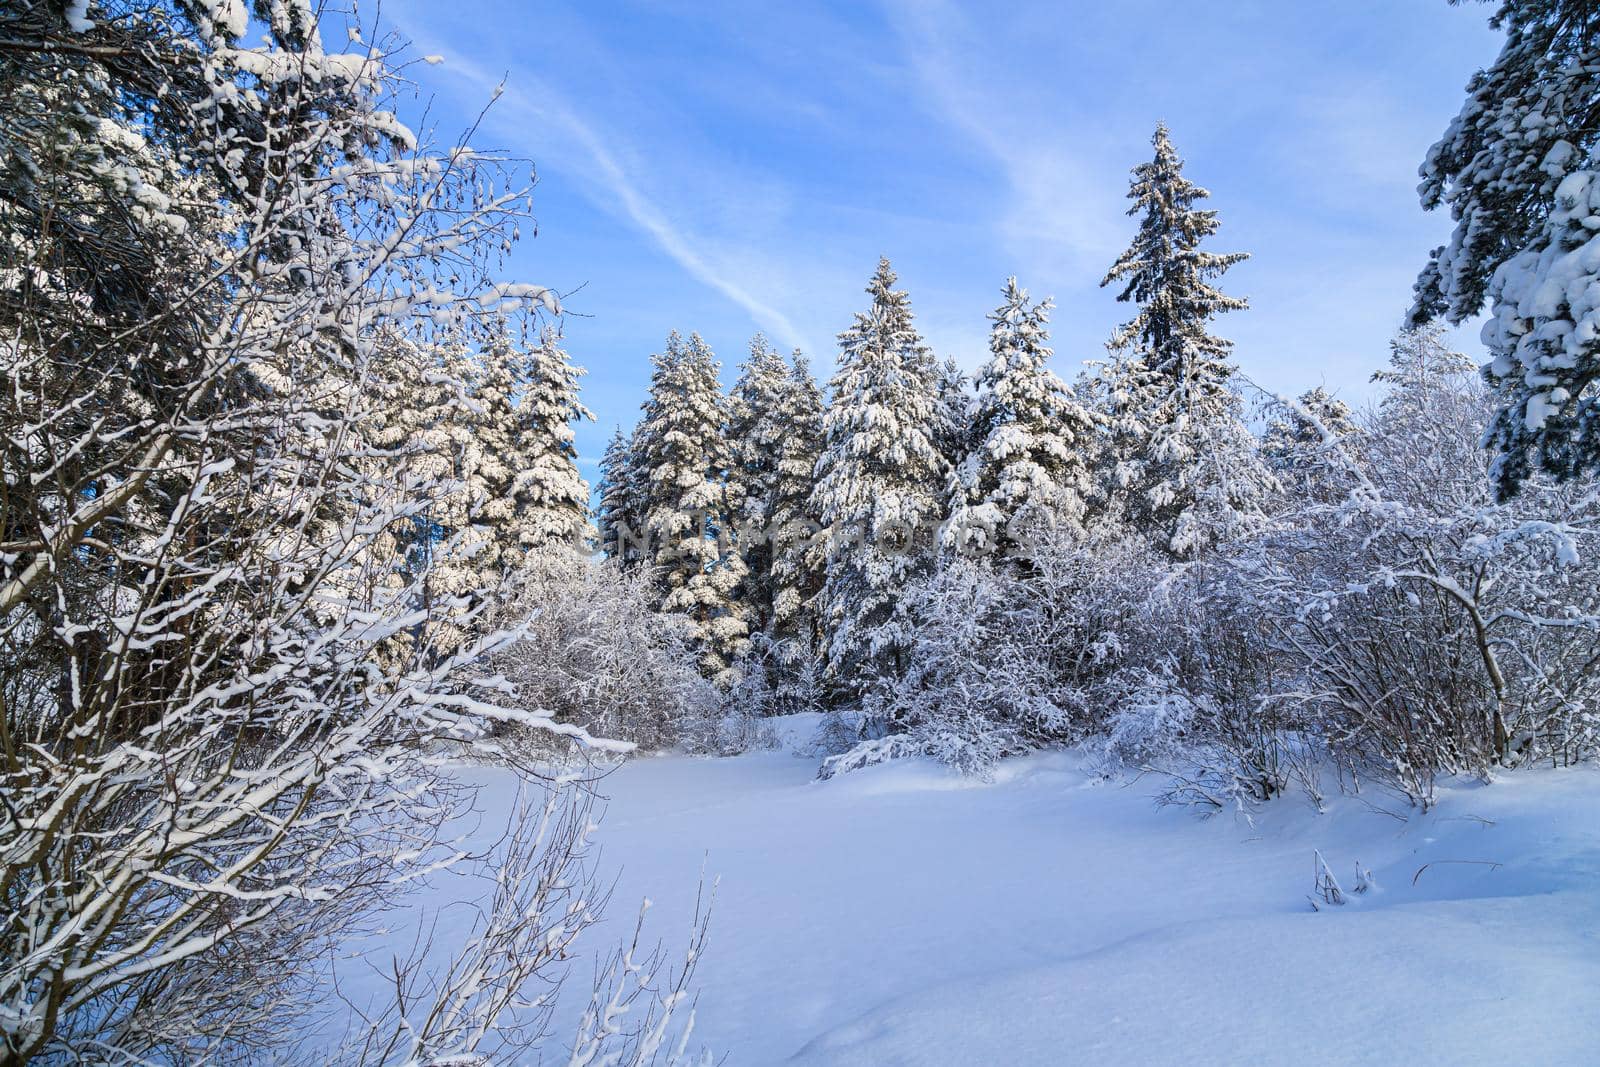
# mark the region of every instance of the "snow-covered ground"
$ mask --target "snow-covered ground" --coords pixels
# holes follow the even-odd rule
[[[1386,1063],[1580,1063],[1600,1054],[1600,772],[1536,771],[1509,775],[1492,786],[1453,784],[1425,817],[1386,797],[1334,798],[1321,816],[1297,798],[1271,805],[1250,824],[1226,815],[1207,820],[1150,802],[1151,783],[1103,781],[1082,756],[1063,752],[1005,763],[992,784],[969,783],[936,766],[908,761],[814,782],[815,761],[773,751],[722,760],[672,756],[634,759],[605,780],[602,871],[619,877],[608,920],[586,943],[601,952],[624,935],[640,898],[651,896],[650,930],[673,948],[683,944],[702,867],[719,878],[708,950],[699,967],[695,1039],[735,1064]],[[1378,884],[1344,906],[1311,910],[1315,848],[1349,891],[1359,862]],[[476,883],[452,876],[418,902],[446,943]],[[481,771],[484,836],[498,836],[515,787],[507,771]]]

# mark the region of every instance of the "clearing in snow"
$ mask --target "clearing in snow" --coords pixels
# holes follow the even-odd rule
[[[1441,789],[1437,807],[1423,815],[1386,796],[1333,797],[1322,815],[1295,797],[1270,804],[1250,822],[1227,815],[1204,820],[1150,801],[1151,782],[1106,780],[1083,753],[1053,753],[1005,762],[985,785],[924,761],[900,761],[818,783],[814,762],[782,750],[721,759],[670,756],[634,758],[603,780],[600,873],[619,878],[606,920],[583,943],[602,952],[629,932],[640,898],[652,898],[648,929],[673,951],[684,941],[702,871],[718,879],[709,948],[698,968],[694,1040],[733,1064],[1386,1063],[1591,1063],[1600,1045],[1600,775],[1591,769],[1510,773],[1489,789],[1467,781]],[[370,958],[412,943],[406,921],[434,929],[437,944],[459,946],[488,883],[452,873],[418,894]],[[510,771],[482,769],[480,841],[502,835],[518,784]],[[1334,907],[1315,893],[1320,852],[1347,903]],[[340,979],[346,994],[360,994],[362,962],[344,961]],[[589,962],[577,961],[571,992],[584,994]]]

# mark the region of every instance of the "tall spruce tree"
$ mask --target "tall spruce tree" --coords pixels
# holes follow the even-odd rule
[[[804,355],[795,350],[780,394],[777,423],[785,429],[778,444],[770,523],[772,550],[772,614],[770,631],[779,641],[795,643],[807,652],[816,652],[819,638],[814,601],[822,587],[825,574],[825,551],[819,538],[822,523],[814,508],[813,491],[817,467],[823,451],[823,407],[821,394]]]
[[[1025,557],[1029,545],[1055,530],[1070,535],[1082,532],[1093,487],[1089,464],[1095,419],[1047,365],[1052,353],[1047,343],[1050,300],[1032,304],[1013,276],[1006,284],[1003,303],[991,316],[990,358],[978,374],[971,432],[974,443],[962,464],[952,473],[951,520],[947,528],[947,543],[967,555]]]
[[[514,528],[523,557],[540,556],[560,546],[580,549],[592,534],[589,512],[589,487],[579,473],[572,421],[595,418],[579,399],[578,379],[586,372],[571,364],[554,330],[543,330],[539,346],[526,354],[520,376],[520,395],[516,409],[518,469],[513,473]]]
[[[467,500],[476,543],[469,565],[483,576],[473,584],[484,584],[519,567],[522,554],[514,489],[517,472],[523,468],[521,421],[517,409],[517,397],[527,356],[520,339],[513,336],[511,324],[502,320],[493,324],[487,341],[479,347],[477,372],[471,383],[472,410],[469,420],[476,460],[472,468],[464,471],[469,491]]]
[[[1122,513],[1157,546],[1180,558],[1190,557],[1256,514],[1271,477],[1257,457],[1255,439],[1242,424],[1240,400],[1231,388],[1230,342],[1209,333],[1210,320],[1219,313],[1246,307],[1246,301],[1222,293],[1211,281],[1248,255],[1210,253],[1198,246],[1219,229],[1215,212],[1193,206],[1210,193],[1186,179],[1164,124],[1153,135],[1154,159],[1134,167],[1129,214],[1141,219],[1133,242],[1100,284],[1125,283],[1117,299],[1138,304],[1138,314],[1116,332],[1109,345],[1114,356],[1102,394],[1108,399],[1115,467],[1112,488],[1119,494]]]
[[[907,582],[930,569],[936,527],[942,518],[947,463],[938,441],[941,427],[937,366],[915,328],[907,293],[894,288],[896,277],[887,259],[882,259],[867,288],[872,303],[840,337],[840,360],[830,384],[831,401],[824,415],[824,448],[819,465],[813,506],[825,529],[828,569],[820,597],[826,677],[837,698],[848,700],[863,693],[878,679],[891,679],[904,672],[912,625],[898,609]]]
[[[937,385],[938,409],[937,442],[948,468],[954,469],[965,460],[975,443],[972,421],[972,381],[962,370],[953,357],[948,357],[938,365]]]
[[[1456,224],[1450,242],[1434,250],[1418,281],[1412,319],[1417,325],[1441,315],[1458,324],[1488,308],[1491,318],[1482,333],[1492,359],[1486,370],[1499,398],[1488,440],[1499,455],[1491,471],[1498,496],[1504,501],[1537,469],[1563,480],[1600,467],[1600,238],[1591,226],[1600,209],[1600,8],[1592,0],[1503,0],[1490,22],[1507,33],[1505,44],[1493,64],[1470,79],[1466,103],[1423,163],[1419,190],[1425,210],[1447,205]]]
[[[633,450],[635,469],[648,472],[645,518],[661,595],[660,609],[686,617],[699,651],[702,671],[721,684],[732,683],[732,664],[747,643],[748,625],[736,594],[744,576],[744,565],[728,538],[730,518],[728,476],[734,460],[724,436],[724,404],[718,380],[718,367],[711,350],[696,333],[686,343],[674,332],[664,354],[654,356],[651,392]]]
[[[385,399],[382,427],[375,427],[373,444],[396,449],[407,477],[419,484],[436,479],[452,488],[428,500],[425,508],[397,530],[408,571],[421,579],[417,591],[425,609],[452,597],[473,601],[500,580],[505,546],[514,543],[503,526],[510,507],[502,507],[509,484],[502,474],[508,468],[493,448],[510,448],[511,434],[486,430],[490,420],[505,421],[511,406],[498,404],[500,383],[492,379],[491,366],[510,348],[490,342],[475,353],[460,339],[416,345],[392,335],[381,345],[383,372],[398,384]],[[467,636],[448,622],[442,625],[434,641],[442,651],[451,651]],[[491,338],[503,337],[498,323]]]
[[[468,386],[476,368],[467,349],[458,344],[421,344],[399,330],[386,330],[375,339],[375,378],[385,383],[383,403],[373,410],[368,431],[368,444],[381,455],[391,455],[410,483],[440,482],[460,487],[430,498],[421,512],[396,525],[393,534],[401,558],[400,575],[408,586],[414,586],[418,609],[438,598],[466,594],[476,587],[470,562],[474,552],[471,499],[479,457],[472,425],[475,413]],[[461,635],[451,632],[443,646],[449,651]]]
[[[775,511],[781,449],[792,428],[785,424],[782,408],[790,368],[780,353],[759,333],[750,342],[750,353],[729,398],[727,438],[735,461],[730,480],[730,502],[733,506],[740,552],[747,572],[741,594],[753,632],[765,632],[772,622],[775,591],[772,572],[773,556],[771,529]]]
[[[1194,389],[1224,387],[1233,370],[1228,358],[1232,343],[1208,333],[1209,321],[1218,314],[1247,307],[1247,301],[1224,294],[1210,283],[1230,267],[1248,258],[1248,253],[1210,253],[1199,248],[1201,242],[1218,231],[1217,212],[1194,207],[1211,194],[1183,177],[1183,162],[1172,146],[1166,126],[1159,123],[1152,138],[1154,158],[1133,168],[1128,198],[1134,202],[1126,214],[1141,219],[1135,239],[1102,280],[1101,286],[1124,282],[1118,301],[1136,303],[1139,312],[1116,332],[1110,344],[1113,349],[1139,351],[1150,369],[1174,382],[1192,381]]]
[[[655,550],[648,519],[652,489],[652,472],[649,465],[647,444],[651,428],[642,417],[627,437],[623,485],[624,499],[631,521],[625,532],[622,557],[625,564],[649,564],[654,558]]]
[[[620,427],[616,427],[600,461],[599,499],[596,516],[599,544],[607,558],[625,561],[625,551],[638,525],[637,508],[632,506],[629,482],[630,470],[629,444]]]

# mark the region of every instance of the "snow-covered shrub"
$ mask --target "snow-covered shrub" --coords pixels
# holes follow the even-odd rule
[[[1376,408],[1353,415],[1317,395],[1284,404],[1275,421],[1276,456],[1291,470],[1269,520],[1166,572],[1120,634],[1140,649],[1139,664],[1105,673],[1089,699],[1109,711],[1106,748],[1118,760],[1168,774],[1167,798],[1235,809],[1270,799],[1295,782],[1320,801],[1320,771],[1331,756],[1351,783],[1374,778],[1427,805],[1436,777],[1545,758],[1562,763],[1594,755],[1597,746],[1595,656],[1600,653],[1600,615],[1596,614],[1595,497],[1592,486],[1529,480],[1516,500],[1496,504],[1481,436],[1490,407],[1470,363],[1444,348],[1436,330],[1405,333],[1394,343],[1391,367],[1377,376],[1388,390]]]
[[[1055,686],[1055,701],[1071,717],[1074,736],[1103,729],[1105,721],[1132,694],[1146,686],[1150,668],[1160,662],[1175,568],[1170,560],[1120,523],[1107,519],[1094,526],[1085,537],[1060,536],[1036,541],[1017,576],[1018,589],[1029,604],[1034,621],[1031,653],[1047,661]]]
[[[1091,691],[1105,709],[1100,748],[1112,764],[1167,776],[1163,800],[1237,809],[1275,796],[1284,791],[1294,770],[1295,724],[1287,715],[1294,705],[1274,699],[1281,665],[1270,644],[1271,620],[1262,615],[1240,570],[1224,559],[1210,559],[1167,567],[1150,590],[1128,638],[1140,655],[1122,660]]]
[[[1037,647],[1042,620],[1024,584],[982,562],[957,557],[908,589],[899,608],[915,621],[903,679],[898,685],[870,690],[863,710],[883,723],[887,733],[908,735],[923,753],[969,773],[984,773],[999,758],[1043,742],[1064,739],[1069,732],[1068,716],[1052,698],[1054,683],[1047,660]]]
[[[902,734],[865,739],[851,744],[846,749],[825,757],[819,766],[817,776],[818,780],[826,780],[841,774],[900,759],[928,755],[927,751],[921,739],[911,734]]]
[[[1135,769],[1173,763],[1178,758],[1187,739],[1191,737],[1197,711],[1194,700],[1174,683],[1169,674],[1156,670],[1142,670],[1143,682],[1135,685],[1113,708],[1104,725],[1105,732],[1101,740],[1106,755],[1116,763]]]
[[[891,753],[927,755],[969,773],[984,774],[999,757],[1023,751],[1043,735],[1064,736],[1065,716],[1049,697],[1051,682],[1045,661],[1028,647],[1032,620],[1016,581],[981,562],[956,557],[905,590],[897,609],[908,621],[900,628],[913,636],[903,655],[903,677],[892,684],[880,684],[868,690],[860,708],[849,712],[859,718],[852,738],[837,714],[825,728],[865,745],[859,754],[832,761],[828,773],[880,761]]]
[[[520,639],[494,656],[492,667],[513,686],[518,706],[598,736],[621,739],[649,749],[665,749],[692,738],[697,748],[713,738],[722,720],[720,693],[700,672],[692,633],[679,616],[650,610],[654,586],[646,568],[624,568],[615,561],[595,562],[573,553],[552,552],[530,563],[519,577],[519,591],[508,614],[527,618]],[[520,742],[542,748],[550,745],[549,731],[513,730]]]
[[[551,1019],[576,958],[589,948],[592,927],[600,920],[608,889],[598,881],[592,838],[596,825],[593,794],[573,781],[558,781],[529,795],[519,795],[510,818],[507,838],[480,860],[480,874],[495,887],[486,905],[443,967],[423,966],[434,944],[427,936],[407,955],[357,960],[358,967],[381,964],[392,995],[373,1004],[353,1003],[344,1037],[324,1055],[327,1061],[378,1067],[408,1067],[417,1063],[474,1065],[524,1061],[553,1039]],[[604,1063],[627,1067],[709,1064],[710,1059],[685,1054],[694,1020],[683,1018],[688,992],[709,928],[710,900],[701,898],[681,957],[640,945],[647,900],[631,937],[615,948],[593,977],[588,1006],[571,1034],[559,1034],[561,1046],[574,1050],[569,1063]]]
[[[951,554],[932,575],[910,585],[900,601],[901,632],[912,634],[900,681],[870,687],[861,703],[837,710],[824,722],[823,750],[839,757],[826,767],[829,774],[895,755],[921,754],[982,776],[1003,756],[1077,740],[1097,728],[1107,710],[1139,684],[1161,584],[1171,566],[1133,537],[1111,534],[1084,538],[1068,536],[1035,544],[1031,557],[993,562]],[[857,741],[864,745],[858,754],[848,751]]]
[[[1248,816],[1254,805],[1279,793],[1285,783],[1280,775],[1263,771],[1277,768],[1260,757],[1267,749],[1261,744],[1242,747],[1229,740],[1238,735],[1237,724],[1230,724],[1205,695],[1188,692],[1168,670],[1146,672],[1145,683],[1124,697],[1109,720],[1100,748],[1109,771],[1157,774],[1162,784],[1156,795],[1160,802],[1198,806],[1211,812],[1229,810]],[[1274,734],[1272,755],[1279,755],[1284,738]]]
[[[736,663],[740,680],[727,692],[726,701],[731,706],[737,706],[754,718],[817,712],[823,709],[823,692],[821,682],[821,667],[814,653],[801,640],[773,638],[765,633],[752,636],[747,652]]]
[[[1320,738],[1353,772],[1390,782],[1418,802],[1429,803],[1437,774],[1476,773],[1537,757],[1564,762],[1593,755],[1597,745],[1596,680],[1588,666],[1600,651],[1593,488],[1576,482],[1559,488],[1535,477],[1508,503],[1496,503],[1481,438],[1490,405],[1469,361],[1445,348],[1435,330],[1404,334],[1394,345],[1391,367],[1377,376],[1389,387],[1379,406],[1358,416],[1359,432],[1328,454],[1329,477],[1345,490],[1292,501],[1277,526],[1242,554],[1237,588],[1273,626],[1270,652],[1280,665],[1271,693],[1280,706],[1290,704],[1299,732]]]

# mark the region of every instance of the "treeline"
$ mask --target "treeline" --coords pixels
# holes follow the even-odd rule
[[[1493,366],[1494,392],[1427,320],[1438,266],[1424,272],[1417,324],[1393,341],[1375,405],[1359,412],[1317,387],[1292,400],[1246,392],[1212,319],[1247,306],[1217,283],[1245,255],[1207,250],[1219,223],[1160,127],[1151,160],[1135,168],[1129,194],[1138,232],[1103,280],[1136,310],[1109,340],[1109,359],[1066,383],[1049,369],[1049,301],[1033,302],[1012,278],[991,318],[990,354],[972,382],[925,346],[887,260],[867,286],[870,304],[843,334],[825,402],[800,354],[786,360],[758,335],[729,395],[719,392],[717,361],[701,339],[673,337],[654,361],[649,401],[630,437],[614,436],[603,464],[599,532],[609,557],[642,573],[652,608],[684,620],[703,673],[732,693],[735,714],[826,710],[824,774],[902,754],[928,754],[981,774],[996,758],[1043,745],[1093,740],[1118,759],[1170,772],[1174,795],[1220,807],[1269,799],[1297,781],[1318,797],[1326,770],[1388,780],[1426,804],[1436,776],[1542,759],[1566,762],[1592,756],[1598,738],[1592,663],[1600,648],[1593,598],[1594,485],[1573,447],[1549,439],[1575,427],[1550,417],[1539,453],[1556,478],[1533,474],[1519,453],[1483,450],[1484,429],[1525,382]]]

